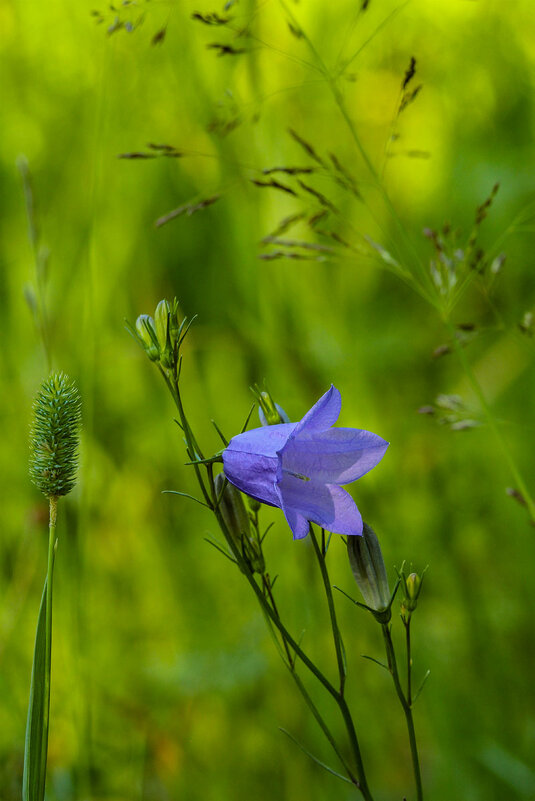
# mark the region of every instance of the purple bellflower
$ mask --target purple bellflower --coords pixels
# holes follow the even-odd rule
[[[341,394],[333,385],[298,423],[283,423],[254,429],[233,437],[223,454],[224,471],[228,480],[240,490],[259,501],[282,509],[295,539],[306,538],[310,521],[329,531],[345,535],[361,535],[363,530],[362,518],[353,498],[340,486],[357,480],[377,465],[385,453],[389,443],[374,433],[352,428],[332,428],[339,416],[341,408]]]

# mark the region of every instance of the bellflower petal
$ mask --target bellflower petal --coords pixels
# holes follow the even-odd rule
[[[296,538],[300,538],[299,533],[301,529],[296,530],[292,524],[292,514],[297,513],[306,519],[329,531],[344,535],[361,535],[363,527],[362,518],[354,501],[348,493],[338,485],[324,484],[315,480],[305,481],[287,473],[277,485],[281,501],[281,506]]]
[[[284,513],[289,526],[293,534],[293,539],[303,539],[309,534],[309,520],[294,508],[281,505],[281,507]]]
[[[374,467],[382,458],[388,446],[384,439],[368,431],[349,428],[332,428],[339,416],[341,408],[341,396],[333,385],[297,424],[286,423],[254,429],[234,437],[223,453],[224,472],[229,481],[245,493],[262,502],[282,508],[295,539],[305,538],[310,521],[330,531],[344,535],[361,535],[363,528],[361,515],[351,496],[340,486],[358,479]]]
[[[347,428],[336,428],[321,432],[312,432],[304,431],[297,437],[291,437],[281,451],[285,468],[328,483],[345,484],[355,481],[375,467],[385,454],[389,444],[376,434],[363,430]]]
[[[228,480],[241,491],[259,501],[274,506],[280,506],[279,498],[275,488],[277,465],[277,458],[233,450],[229,447],[223,453],[224,465],[224,472]]]
[[[228,480],[243,492],[260,501],[270,505],[279,506],[279,500],[275,488],[278,463],[278,449],[284,444],[295,427],[295,424],[280,424],[255,429],[236,436],[231,441],[223,453],[224,470]]]
[[[315,404],[295,427],[294,436],[296,436],[302,431],[324,431],[334,425],[338,419],[341,409],[341,394],[332,384],[331,387]]]

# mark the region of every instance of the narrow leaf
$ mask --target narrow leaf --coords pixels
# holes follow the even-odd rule
[[[31,679],[25,742],[22,801],[44,801],[46,765],[47,744],[44,740],[44,709],[46,701],[45,694],[46,652],[46,590],[47,585],[46,578],[39,611],[36,633]]]
[[[212,508],[207,504],[199,499],[187,493],[178,491],[167,490],[163,490],[161,494],[172,494],[187,498],[192,500],[209,509]]]
[[[377,664],[381,667],[385,669],[389,672],[390,672],[387,665],[379,660],[375,658],[368,655],[362,654],[361,653],[361,657]]]
[[[414,696],[412,700],[413,705],[417,699],[422,691],[427,680],[430,674],[430,670],[427,670],[427,671],[423,679],[419,688]]]
[[[320,760],[316,757],[307,749],[292,735],[284,728],[280,728],[280,731],[286,735],[313,761],[328,772],[347,783],[352,784],[353,782],[345,776],[336,771]]]

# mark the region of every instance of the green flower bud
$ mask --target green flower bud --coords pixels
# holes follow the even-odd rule
[[[161,356],[161,362],[164,367],[169,368],[173,367],[174,361],[172,340],[170,334],[170,324],[171,308],[169,302],[165,299],[160,301],[156,309],[155,316],[155,328]]]
[[[157,305],[154,317],[155,329],[158,342],[161,352],[165,349],[168,343],[169,329],[169,322],[170,306],[167,300],[163,299]]]
[[[390,608],[391,604],[391,597],[386,570],[378,538],[370,527],[364,522],[362,536],[348,536],[347,541],[348,552],[350,565],[358,587],[364,599],[366,605],[374,612],[380,613],[376,617],[380,617],[382,622],[388,622],[391,616]]]
[[[259,417],[262,426],[275,425],[282,423],[289,423],[290,419],[283,409],[274,401],[269,391],[265,390],[261,391],[256,385],[251,389],[256,398],[259,405]]]
[[[62,373],[51,375],[41,386],[33,405],[33,418],[30,435],[30,463],[29,468],[31,480],[47,498],[67,495],[75,485],[81,416],[81,400],[76,386]]]
[[[243,497],[239,490],[235,487],[225,478],[224,473],[219,473],[215,478],[214,483],[219,503],[219,508],[226,527],[243,556],[247,559],[251,568],[254,572],[263,573],[265,569],[264,560],[260,546],[251,534],[251,527],[250,518],[245,505]]]
[[[420,589],[421,584],[421,580],[417,573],[411,573],[408,577],[406,581],[407,595],[410,600],[416,601],[418,597]]]
[[[407,578],[401,570],[400,577],[404,595],[401,605],[401,616],[406,623],[409,621],[412,614],[416,609],[419,595],[421,591],[422,583],[425,569],[421,576],[413,571]]]
[[[136,332],[141,343],[148,357],[152,361],[158,361],[160,357],[160,351],[153,318],[146,314],[142,314],[137,318],[135,326]]]
[[[169,321],[169,334],[171,343],[173,347],[178,338],[180,330],[179,313],[179,308],[178,301],[175,297],[170,310]]]

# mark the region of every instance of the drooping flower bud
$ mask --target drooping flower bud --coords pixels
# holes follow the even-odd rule
[[[152,361],[158,361],[160,357],[160,351],[153,318],[146,314],[138,315],[135,326],[138,338],[148,357]]]
[[[226,479],[224,473],[219,473],[215,478],[214,483],[219,503],[219,508],[226,527],[243,556],[247,559],[253,572],[263,573],[265,568],[263,556],[260,546],[252,535],[250,518],[246,508],[242,494]]]
[[[390,618],[391,595],[385,566],[379,542],[373,530],[364,521],[362,536],[349,536],[347,542],[350,565],[358,587],[364,599],[365,603],[380,621],[386,623]]]
[[[62,373],[51,375],[41,386],[33,405],[34,416],[31,427],[30,440],[30,476],[32,481],[46,497],[51,498],[66,495],[75,486],[81,415],[81,400],[76,386]]]

